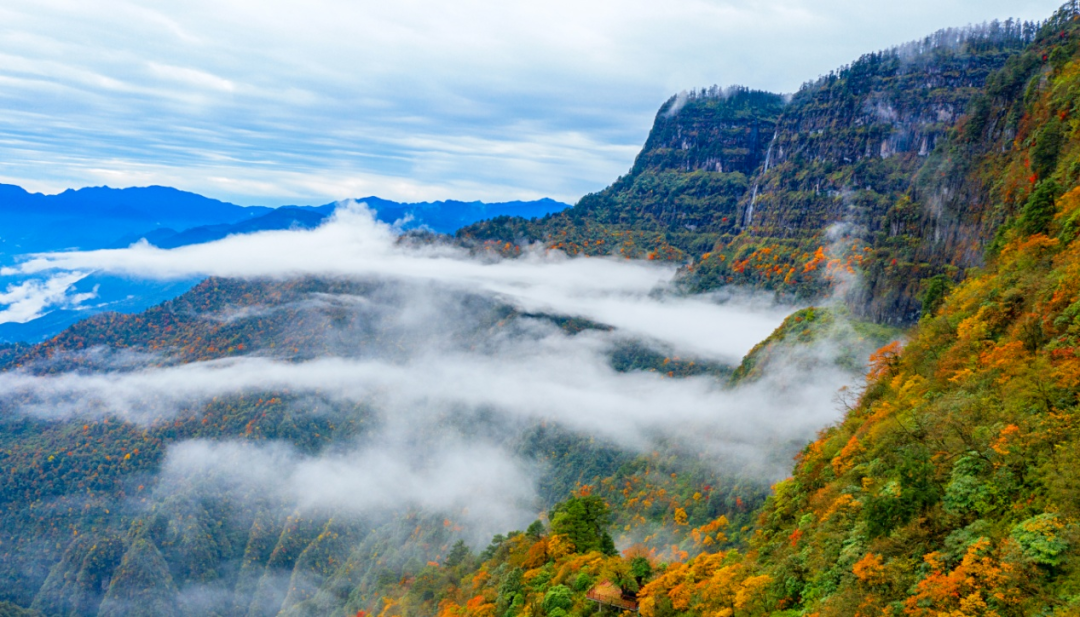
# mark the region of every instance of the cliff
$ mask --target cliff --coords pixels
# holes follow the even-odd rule
[[[461,229],[457,237],[473,245],[540,242],[572,254],[616,254],[686,263],[684,281],[690,290],[701,291],[727,284],[751,285],[810,300],[835,292],[839,282],[854,314],[884,323],[909,324],[919,316],[924,280],[942,274],[958,280],[966,268],[981,264],[983,249],[1000,219],[983,213],[995,180],[978,174],[983,160],[1007,148],[1022,118],[1017,113],[1027,78],[1043,64],[1037,49],[1024,52],[1035,40],[1036,25],[1011,21],[939,32],[919,42],[864,56],[852,64],[803,86],[787,103],[778,95],[741,89],[699,91],[674,97],[662,105],[647,141],[630,172],[603,191],[583,197],[573,209],[532,221],[503,217]]]

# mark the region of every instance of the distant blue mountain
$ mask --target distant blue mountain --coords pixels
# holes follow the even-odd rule
[[[272,208],[260,206],[240,206],[172,188],[159,186],[119,189],[96,187],[65,191],[56,195],[32,194],[17,186],[0,184],[0,264],[13,262],[16,257],[30,253],[71,249],[86,250],[127,246],[142,238],[159,247],[170,248],[220,239],[228,235],[278,229],[316,227],[335,210],[337,204]],[[450,201],[403,203],[371,196],[355,200],[367,204],[381,221],[398,225],[403,230],[426,228],[439,233],[452,233],[464,226],[499,215],[511,215],[532,218],[563,210],[570,205],[549,199],[493,203]]]
[[[411,203],[400,203],[371,196],[355,200],[368,206],[380,221],[393,225],[402,230],[427,229],[439,233],[450,234],[463,227],[482,220],[505,214],[534,218],[565,209],[569,205],[549,199],[526,202],[520,201],[497,203],[446,201]],[[310,229],[318,226],[334,212],[337,203],[320,206],[284,206],[257,217],[230,224],[203,225],[178,232],[163,227],[140,235],[129,235],[117,242],[117,246],[126,246],[142,237],[159,248],[169,248],[218,240],[231,235],[250,233],[260,231],[296,228]]]
[[[55,195],[30,193],[17,186],[0,184],[0,263],[11,263],[17,256],[29,253],[77,248],[85,250],[112,246],[120,237],[148,233],[160,228],[185,229],[196,226],[218,224],[232,224],[269,214],[273,209],[265,207],[243,207],[171,188],[155,186],[140,188],[116,189],[99,187],[71,190]]]
[[[528,202],[518,201],[497,203],[446,201],[411,203],[399,203],[372,196],[355,200],[360,203],[364,203],[376,213],[378,219],[391,224],[402,221],[401,228],[405,230],[419,228],[426,228],[439,233],[452,233],[465,226],[497,216],[506,215],[534,218],[566,209],[570,205],[547,198]]]
[[[221,239],[231,235],[252,233],[262,231],[298,228],[309,229],[317,227],[327,219],[334,209],[325,207],[309,207],[283,206],[261,216],[230,224],[219,224],[198,226],[181,231],[177,231],[167,228],[158,228],[143,234],[134,234],[123,237],[114,243],[113,247],[118,248],[129,246],[142,238],[156,247],[169,249],[187,245],[203,243]]]
[[[126,247],[142,239],[164,249],[218,240],[231,235],[296,228],[311,229],[323,223],[336,209],[337,203],[316,206],[244,207],[167,187],[157,186],[121,189],[98,187],[69,190],[56,195],[32,194],[17,186],[0,184],[0,265],[11,265],[27,254],[74,249],[85,250]],[[57,309],[27,323],[0,323],[0,343],[17,341],[34,342],[46,339],[91,314],[106,311],[137,312],[183,293],[199,280],[164,282],[139,280],[111,276],[91,275],[73,286],[71,293],[95,292],[97,297],[76,309]],[[537,217],[568,208],[567,204],[548,199],[494,203],[450,201],[402,203],[371,196],[355,200],[366,204],[379,220],[404,231],[421,228],[448,234],[478,221],[502,215]],[[28,277],[0,277],[1,292]]]

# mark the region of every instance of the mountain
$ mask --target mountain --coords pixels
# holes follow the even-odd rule
[[[982,264],[982,252],[1001,220],[997,213],[983,211],[993,184],[971,176],[976,167],[1015,132],[1021,117],[1014,106],[1032,68],[1030,57],[1020,53],[1034,39],[1036,26],[1012,21],[936,33],[925,40],[866,56],[803,87],[789,101],[777,95],[740,88],[699,90],[674,96],[661,107],[645,145],[630,172],[603,191],[585,197],[571,209],[532,222],[503,216],[460,229],[457,236],[469,243],[541,242],[572,254],[618,254],[687,263],[687,289],[702,291],[730,284],[755,286],[813,301],[827,295],[849,265],[861,267],[857,288],[846,290],[853,313],[882,323],[911,324],[918,318],[924,281],[940,274],[958,280],[967,268]],[[963,122],[967,111],[973,111],[978,125]],[[1011,100],[1013,109],[999,109],[995,101]],[[962,130],[973,139],[951,138]],[[827,277],[819,277],[818,268],[830,268]]]
[[[400,584],[394,597],[401,614],[471,614],[513,606],[519,593],[524,607],[542,604],[550,616],[557,597],[564,612],[589,610],[590,602],[619,606],[630,598],[643,617],[706,615],[957,615],[1076,615],[1080,609],[1077,531],[1080,514],[1080,495],[1073,471],[1080,442],[1074,419],[1080,400],[1077,346],[1080,257],[1078,247],[1080,140],[1075,117],[1080,89],[1080,7],[1072,1],[1047,21],[1024,49],[986,76],[984,88],[966,98],[966,110],[935,139],[932,125],[892,136],[906,141],[917,178],[898,177],[908,188],[884,211],[850,196],[850,211],[877,229],[895,255],[923,256],[925,263],[904,265],[909,277],[938,266],[946,275],[927,280],[919,319],[905,343],[890,344],[873,355],[865,387],[839,424],[828,427],[798,455],[792,477],[774,485],[749,542],[735,550],[698,549],[699,555],[663,563],[648,551],[628,552],[621,558],[552,550],[561,541],[555,524],[532,535],[506,538],[463,572],[448,565],[426,575],[439,591],[429,600],[412,585]],[[828,155],[811,141],[803,152],[781,136],[776,143],[779,166],[769,183],[800,178],[794,170],[807,165],[801,210],[765,200],[743,233],[798,234],[799,226],[775,228],[796,213],[828,222],[843,217],[824,208],[837,202],[806,186],[816,186],[815,165],[828,163]],[[881,145],[867,156],[865,171],[897,156],[887,150],[906,147],[877,133],[839,152],[855,161],[861,147]],[[820,317],[814,311],[793,315],[776,337],[807,337]],[[872,280],[889,281],[877,255],[854,266]],[[537,568],[559,573],[543,586],[515,583],[514,567],[535,581]],[[715,542],[731,527],[719,519],[712,528],[698,528],[695,538]],[[946,266],[979,263],[958,283]],[[835,169],[834,191],[846,178],[845,169]],[[752,354],[738,374],[747,375],[755,366]],[[607,595],[597,581],[606,579],[617,591]]]
[[[451,234],[457,231],[461,227],[494,217],[511,215],[526,219],[530,219],[547,215],[566,209],[570,205],[547,198],[531,201],[521,201],[486,203],[477,201],[467,202],[448,200],[444,201],[409,203],[395,202],[372,196],[356,199],[356,203],[363,203],[376,212],[378,219],[389,224],[397,224],[404,230],[426,228],[438,233]]]
[[[32,194],[14,185],[0,185],[0,215],[4,220],[4,229],[0,237],[0,263],[10,264],[16,256],[30,253],[74,248],[85,249],[104,248],[123,236],[152,230],[161,227],[185,228],[209,224],[230,224],[264,215],[272,210],[264,207],[246,208],[174,189],[160,186],[120,189],[98,187],[68,190],[56,195]]]
[[[273,495],[193,484],[174,490],[159,480],[172,449],[183,443],[246,443],[294,448],[308,456],[331,455],[358,443],[377,446],[379,419],[367,403],[336,400],[328,393],[306,393],[270,386],[172,411],[172,402],[151,396],[134,403],[135,416],[63,419],[20,414],[10,407],[29,392],[0,401],[0,463],[9,471],[0,482],[0,597],[48,614],[103,614],[117,596],[149,598],[175,612],[177,589],[185,590],[186,614],[218,613],[227,599],[230,614],[275,614],[287,607],[319,614],[340,613],[343,606],[364,606],[407,570],[449,553],[456,535],[439,515],[403,512],[399,518],[333,516],[329,512],[287,511]],[[284,281],[208,279],[181,296],[136,315],[109,313],[90,317],[40,345],[0,346],[0,380],[14,375],[123,377],[135,371],[254,359],[275,359],[296,364],[330,358],[402,363],[431,344],[432,332],[423,324],[401,322],[402,304],[431,291],[431,285],[389,284],[385,281],[305,278]],[[472,436],[498,437],[540,473],[538,487],[543,504],[554,505],[581,484],[612,477],[609,498],[628,502],[671,492],[702,492],[692,520],[726,518],[749,526],[753,507],[763,502],[766,487],[758,479],[718,476],[704,464],[675,462],[659,454],[647,457],[547,422],[508,423],[452,415],[430,428],[437,438],[461,421]],[[460,302],[467,312],[439,328],[440,349],[480,348],[547,324],[579,337],[607,327],[543,314],[527,314],[492,299],[448,289],[452,305]],[[619,372],[666,370],[680,378],[707,375],[691,362],[663,358],[645,344],[611,349],[611,363]],[[634,528],[675,515],[665,499],[663,507],[629,505],[616,519]],[[286,596],[290,577],[305,581],[299,597]],[[641,494],[636,499],[619,493],[624,483],[636,484]],[[435,301],[435,310],[445,311],[444,301]]]
[[[120,189],[105,187],[70,189],[55,195],[30,193],[17,186],[0,184],[0,214],[6,222],[0,240],[0,263],[11,263],[15,257],[31,253],[72,249],[87,250],[125,246],[142,238],[165,248],[215,240],[232,234],[298,227],[307,228],[316,226],[337,207],[334,203],[319,206],[243,207],[172,188],[157,186]],[[440,233],[453,233],[458,228],[489,217],[510,214],[531,218],[559,211],[569,206],[550,199],[491,203],[451,201],[401,203],[372,196],[355,200],[368,205],[381,221],[390,224],[399,223],[404,230],[425,227]]]
[[[378,220],[395,226],[402,231],[424,229],[443,234],[450,234],[462,227],[492,217],[509,213],[522,218],[535,218],[566,209],[568,205],[547,198],[528,202],[517,201],[500,203],[446,201],[411,203],[401,203],[373,197],[354,200],[374,210]],[[129,236],[116,243],[115,247],[123,247],[141,238],[160,248],[169,248],[218,240],[231,235],[251,233],[260,231],[290,229],[310,229],[318,226],[332,214],[338,204],[328,204],[315,207],[283,206],[254,218],[231,224],[205,225],[178,232],[166,229],[158,229],[137,237]]]
[[[152,245],[167,249],[219,240],[231,235],[289,229],[311,229],[323,223],[337,209],[335,203],[320,206],[242,207],[166,187],[115,189],[100,187],[66,191],[57,195],[31,194],[17,186],[0,185],[0,215],[5,224],[0,236],[0,265],[10,265],[26,254],[74,249],[86,250],[126,247],[144,238]],[[103,311],[138,312],[183,293],[197,283],[197,279],[166,284],[93,274],[72,285],[68,293],[86,295],[89,299],[77,306],[61,306],[25,323],[15,322],[0,323],[0,341],[39,341],[54,335],[79,320]],[[372,197],[357,199],[375,211],[379,220],[405,230],[426,229],[445,234],[489,216],[510,213],[526,217],[546,215],[569,206],[549,199],[493,203],[449,201],[403,203]],[[26,283],[26,277],[5,277],[9,286]]]

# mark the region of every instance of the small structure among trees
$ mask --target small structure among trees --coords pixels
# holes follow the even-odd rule
[[[602,581],[586,593],[586,598],[601,605],[601,609],[605,604],[626,611],[638,612],[638,605],[636,599],[636,594],[626,592],[620,587],[609,581]]]

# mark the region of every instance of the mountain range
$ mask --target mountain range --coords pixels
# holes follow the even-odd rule
[[[243,207],[163,186],[120,189],[98,187],[70,190],[54,195],[33,194],[13,185],[0,185],[0,215],[5,223],[0,234],[0,266],[11,265],[24,256],[51,251],[123,248],[141,240],[165,249],[208,242],[232,235],[274,230],[315,228],[332,215],[338,204],[332,203],[319,206]],[[54,335],[80,319],[104,311],[137,312],[185,292],[201,279],[165,283],[91,274],[70,285],[70,295],[89,297],[76,307],[59,306],[38,317],[25,321],[0,323],[0,342],[36,342]],[[374,210],[377,219],[401,230],[427,229],[437,233],[452,233],[461,227],[492,216],[511,214],[527,218],[542,216],[570,206],[548,199],[494,203],[450,201],[401,203],[372,196],[355,200]],[[0,284],[18,285],[27,279],[8,276]]]

